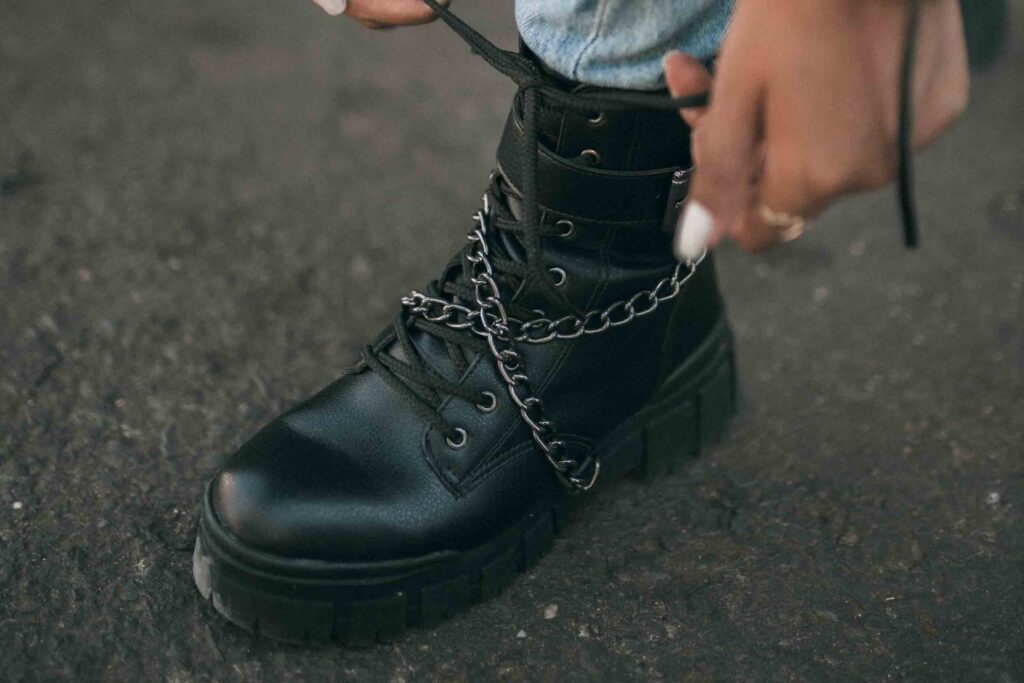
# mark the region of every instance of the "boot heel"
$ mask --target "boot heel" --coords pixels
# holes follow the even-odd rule
[[[643,421],[643,455],[637,472],[645,481],[671,472],[679,465],[698,456],[701,451],[719,440],[723,435],[736,411],[737,382],[734,351],[731,333],[726,326],[720,339],[704,360],[703,367],[695,372],[693,368],[684,368],[659,391],[660,399]]]

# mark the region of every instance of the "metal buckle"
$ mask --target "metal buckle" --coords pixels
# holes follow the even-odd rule
[[[674,234],[684,202],[688,194],[692,173],[692,168],[679,169],[674,172],[670,184],[662,228],[666,232]]]
[[[597,482],[601,468],[601,462],[591,453],[587,453],[583,460],[577,463],[574,471],[566,472],[564,476],[570,489],[574,491],[585,492],[590,490]]]

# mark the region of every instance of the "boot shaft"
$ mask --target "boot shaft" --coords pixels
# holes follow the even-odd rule
[[[670,274],[676,265],[671,246],[674,227],[687,190],[690,164],[690,130],[676,112],[640,111],[581,112],[543,104],[539,116],[537,197],[542,224],[563,228],[558,237],[544,237],[544,262],[553,271],[566,302],[553,301],[542,289],[525,282],[515,298],[525,305],[555,315],[579,314],[626,300]],[[692,351],[688,340],[701,337],[723,314],[711,254],[705,257],[681,295],[666,305],[670,312],[655,316],[655,325],[644,331],[664,339],[664,361],[670,364]],[[511,191],[510,205],[521,192],[529,148],[521,102],[518,97],[511,109],[497,153],[498,169]],[[594,89],[560,79],[566,90]]]

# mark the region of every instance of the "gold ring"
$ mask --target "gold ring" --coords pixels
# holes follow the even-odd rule
[[[761,202],[758,208],[758,213],[761,220],[766,224],[779,230],[778,240],[783,243],[789,242],[798,238],[806,231],[807,221],[801,216],[773,210]]]

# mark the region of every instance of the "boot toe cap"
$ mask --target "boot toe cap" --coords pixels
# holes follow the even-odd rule
[[[247,547],[285,557],[336,560],[383,559],[416,547],[415,536],[424,534],[403,511],[414,505],[406,493],[404,504],[394,505],[395,490],[389,491],[384,478],[365,471],[364,463],[338,448],[295,433],[282,423],[272,423],[239,451],[211,482],[208,500],[214,518],[221,528]]]

